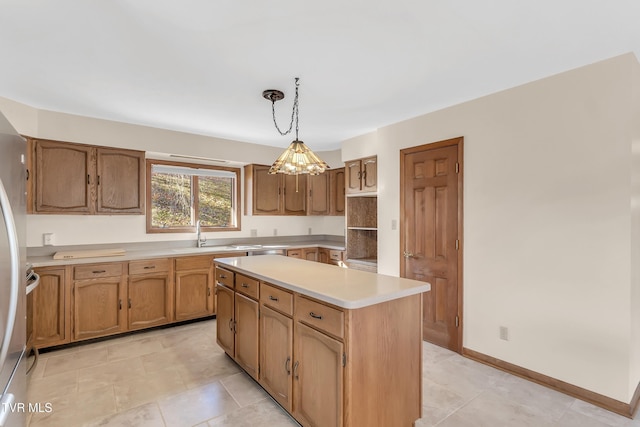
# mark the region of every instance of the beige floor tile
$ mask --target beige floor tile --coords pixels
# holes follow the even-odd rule
[[[108,386],[81,393],[72,393],[51,400],[52,410],[50,413],[35,413],[32,418],[30,426],[63,427],[69,427],[82,426],[83,424],[92,420],[116,413],[116,407],[113,386]]]
[[[193,388],[221,380],[237,373],[241,372],[241,368],[226,355],[225,353],[212,355],[208,360],[178,366],[176,369],[180,374],[187,388]]]
[[[480,395],[439,423],[437,427],[464,427],[468,426],[481,427],[553,427],[552,423],[547,421],[540,417],[540,414],[491,392],[483,392]]]
[[[130,409],[86,424],[86,427],[166,427],[158,406],[156,402],[152,402],[147,404]]]
[[[571,410],[588,416],[599,421],[604,424],[614,427],[622,426],[630,421],[627,418],[603,409],[586,402],[576,399],[570,407]]]
[[[70,371],[55,375],[51,375],[43,378],[37,379],[32,378],[28,380],[28,396],[29,402],[35,403],[40,402],[47,402],[59,397],[63,397],[71,394],[75,394],[78,390],[77,371]]]
[[[270,399],[264,399],[260,401],[213,419],[208,422],[209,427],[274,427],[299,426],[289,415]]]
[[[219,382],[186,391],[158,401],[162,414],[167,426],[176,427],[190,427],[197,424],[230,412],[239,407],[233,398]]]
[[[610,425],[602,422],[597,419],[587,415],[571,410],[569,410],[559,419],[555,425],[557,427],[610,427]]]
[[[62,353],[59,355],[52,355],[47,358],[45,370],[43,377],[54,375],[61,373],[94,366],[106,363],[108,360],[108,354],[105,348],[92,351],[77,351],[69,353]]]
[[[114,383],[114,388],[117,407],[119,411],[125,410],[175,394],[187,390],[178,372],[173,368],[167,368],[167,369],[132,379]]]
[[[141,359],[138,357],[106,363],[93,367],[80,369],[78,372],[78,390],[82,392],[108,385],[112,385],[121,382],[144,376],[145,372]]]
[[[220,380],[223,385],[241,407],[243,407],[260,401],[261,400],[268,398],[268,394],[254,381],[244,371]]]
[[[115,361],[153,353],[160,351],[163,349],[161,342],[157,337],[141,337],[137,339],[118,343],[107,347],[109,361]]]

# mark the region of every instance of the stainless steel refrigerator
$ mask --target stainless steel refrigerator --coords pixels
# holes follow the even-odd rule
[[[0,390],[2,394],[0,401],[0,427],[20,427],[26,425],[26,416],[29,409],[27,398],[25,362],[26,320],[26,211],[26,143],[4,116],[0,113],[0,335]]]

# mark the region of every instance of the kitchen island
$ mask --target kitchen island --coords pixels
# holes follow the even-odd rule
[[[422,393],[422,293],[431,290],[428,283],[277,256],[267,255],[258,257],[215,258],[215,276],[218,307],[217,322],[217,342],[224,350],[303,426],[368,426],[401,427],[412,426],[421,415]]]

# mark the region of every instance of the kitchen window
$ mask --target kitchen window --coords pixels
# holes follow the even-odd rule
[[[239,191],[240,169],[217,167],[205,165],[171,162],[156,160],[147,160],[147,198],[146,209],[147,233],[170,232],[195,232],[198,219],[203,231],[231,231],[240,230],[240,196]]]

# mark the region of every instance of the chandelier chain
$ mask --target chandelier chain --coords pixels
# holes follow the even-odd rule
[[[295,117],[295,127],[296,141],[298,138],[298,134],[299,128],[298,121],[299,123],[298,116],[299,112],[298,108],[298,96],[299,78],[295,78],[295,94],[290,123],[288,130],[282,131],[278,126],[275,114],[275,100],[272,100],[272,115],[274,124],[279,133],[283,136],[287,135],[292,132],[293,127],[294,119]]]

